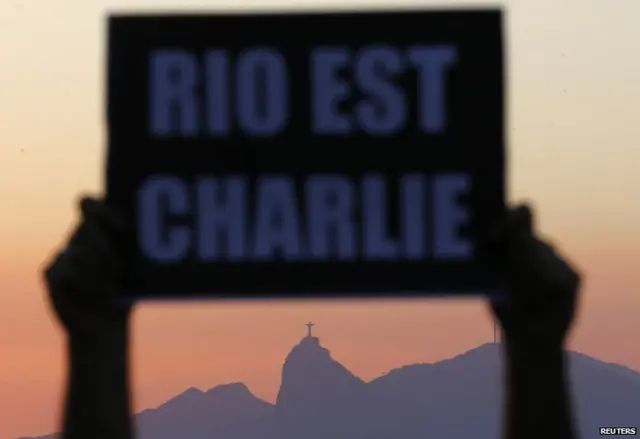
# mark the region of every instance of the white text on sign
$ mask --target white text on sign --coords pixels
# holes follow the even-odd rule
[[[394,238],[390,235],[386,221],[388,189],[383,175],[364,175],[359,183],[338,175],[312,175],[305,183],[304,203],[298,202],[295,195],[296,182],[287,175],[263,177],[256,183],[254,204],[248,202],[250,185],[243,176],[222,178],[202,177],[190,186],[181,179],[168,176],[153,176],[142,185],[138,193],[138,232],[140,249],[147,259],[168,263],[180,262],[194,255],[201,262],[226,261],[233,262],[250,261],[285,260],[294,262],[328,260],[345,261],[368,260],[420,260],[428,257],[437,260],[468,260],[473,256],[471,245],[459,235],[460,226],[468,222],[468,212],[458,201],[459,196],[468,190],[469,180],[464,174],[437,175],[430,178],[421,174],[404,175],[399,185],[400,201],[398,208],[399,231]],[[432,217],[427,217],[426,212],[432,212]]]
[[[225,50],[211,50],[203,54],[181,49],[161,49],[150,52],[149,69],[149,134],[154,137],[225,137],[235,129],[251,136],[269,137],[277,135],[287,129],[291,112],[290,72],[286,57],[274,47],[252,47],[233,57]],[[442,132],[447,128],[446,89],[447,72],[457,61],[457,47],[449,45],[417,45],[402,49],[386,45],[369,45],[355,51],[339,46],[318,46],[309,51],[311,130],[316,135],[349,135],[355,131],[380,136],[389,136],[405,130],[409,122],[409,95],[396,81],[399,77],[413,71],[417,76],[418,104],[416,125],[421,132],[433,135]],[[349,112],[341,111],[338,106],[357,91],[362,96]]]

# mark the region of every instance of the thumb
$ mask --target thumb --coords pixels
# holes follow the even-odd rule
[[[531,207],[527,204],[522,204],[508,210],[507,217],[505,223],[507,238],[514,236],[524,235],[533,233],[534,223],[533,213]]]
[[[118,232],[123,230],[125,224],[124,220],[117,210],[111,206],[107,205],[105,201],[101,199],[89,197],[83,197],[79,202],[79,209],[84,220],[90,222],[95,222],[101,226],[113,231]]]
[[[531,208],[526,204],[522,204],[510,208],[505,212],[505,216],[493,226],[485,236],[481,246],[489,258],[490,262],[501,266],[505,263],[508,256],[508,252],[509,244],[522,237],[533,234],[533,216]]]

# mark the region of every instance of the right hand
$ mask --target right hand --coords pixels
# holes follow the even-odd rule
[[[50,264],[45,268],[44,275],[48,289],[50,302],[56,315],[71,338],[85,341],[90,343],[105,341],[126,330],[130,312],[130,305],[118,302],[116,295],[121,292],[121,283],[123,266],[122,259],[114,244],[124,229],[124,222],[115,211],[99,199],[84,198],[79,202],[82,216],[80,223],[69,239],[67,246],[55,256]]]
[[[576,308],[581,278],[577,271],[547,243],[538,237],[533,231],[533,214],[528,206],[520,206],[510,210],[503,224],[500,225],[493,237],[493,254],[503,277],[507,291],[506,297],[491,302],[492,311],[499,320],[504,331],[507,348],[517,347],[524,350],[555,349],[562,347],[573,322]]]

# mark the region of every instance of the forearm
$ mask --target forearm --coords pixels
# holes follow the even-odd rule
[[[128,369],[127,334],[125,330],[118,337],[105,341],[69,339],[69,377],[64,418],[62,439],[133,439],[128,380]]]
[[[544,352],[515,349],[506,346],[507,359],[506,382],[506,424],[504,434],[505,439],[577,439],[572,417],[572,407],[565,352],[560,348],[544,349]]]

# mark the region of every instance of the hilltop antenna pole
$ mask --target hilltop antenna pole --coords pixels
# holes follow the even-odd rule
[[[493,327],[493,341],[495,345],[498,341],[497,340],[497,322],[494,318]]]

